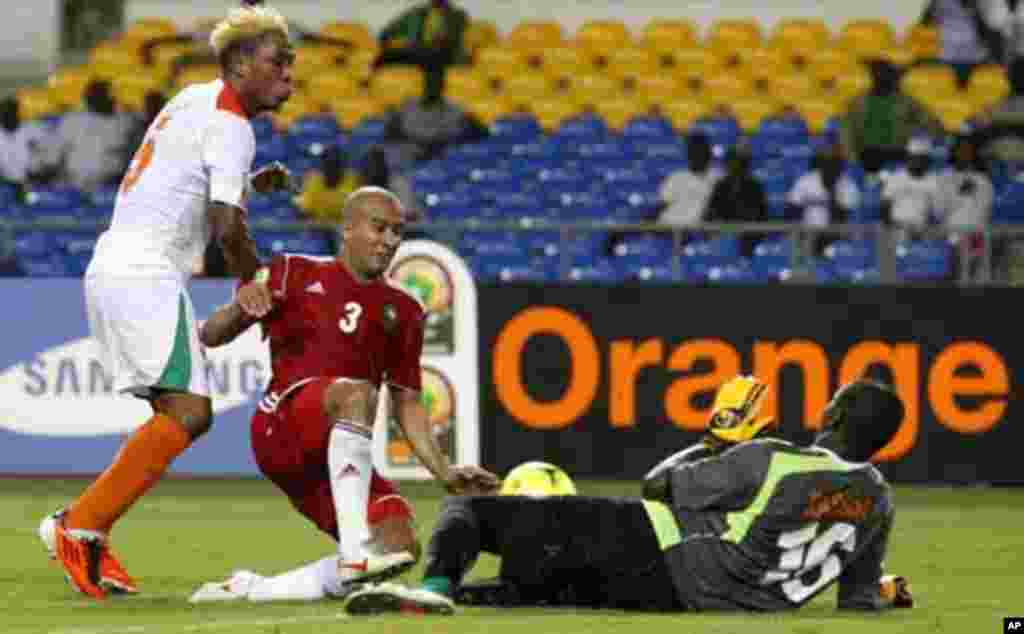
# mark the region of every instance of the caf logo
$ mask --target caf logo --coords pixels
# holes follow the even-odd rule
[[[396,263],[391,270],[390,278],[418,297],[424,304],[429,313],[440,313],[450,311],[453,298],[453,286],[451,278],[444,266],[432,257],[416,255],[404,259]]]
[[[449,427],[454,417],[455,399],[454,391],[451,383],[439,370],[424,366],[422,370],[422,386],[421,397],[428,411],[429,420],[436,433],[443,431]]]

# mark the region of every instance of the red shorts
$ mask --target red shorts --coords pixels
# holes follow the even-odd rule
[[[327,456],[327,449],[333,421],[328,420],[323,407],[324,392],[336,379],[319,378],[297,388],[278,402],[272,413],[258,408],[251,421],[251,443],[256,462],[262,473],[285,493],[298,511],[313,522],[319,529],[337,539],[337,518],[331,489]],[[394,509],[390,504],[373,505],[386,496],[397,496],[397,488],[394,483],[380,476],[374,468],[371,477],[369,503],[370,522],[383,509]]]

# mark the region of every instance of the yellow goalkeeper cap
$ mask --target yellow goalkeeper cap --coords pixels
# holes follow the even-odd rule
[[[746,375],[733,378],[720,387],[714,400],[708,431],[714,437],[724,442],[735,444],[753,439],[765,429],[774,423],[774,419],[770,417],[758,417],[767,392],[767,385],[753,376]]]

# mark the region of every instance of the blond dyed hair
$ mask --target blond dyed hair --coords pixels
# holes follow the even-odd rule
[[[289,31],[287,21],[281,13],[274,8],[260,5],[235,8],[231,10],[226,18],[218,23],[210,35],[210,45],[219,58],[229,46],[236,42],[270,33],[278,33],[288,39]]]

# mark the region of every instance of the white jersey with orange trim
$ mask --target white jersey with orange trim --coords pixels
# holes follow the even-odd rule
[[[255,138],[248,116],[232,86],[219,79],[212,82],[189,86],[171,100],[154,120],[122,181],[116,200],[111,226],[99,239],[87,275],[109,275],[121,277],[139,277],[179,275],[187,279],[195,261],[204,251],[211,237],[207,217],[207,205],[214,201],[243,208],[248,179],[255,153]]]

